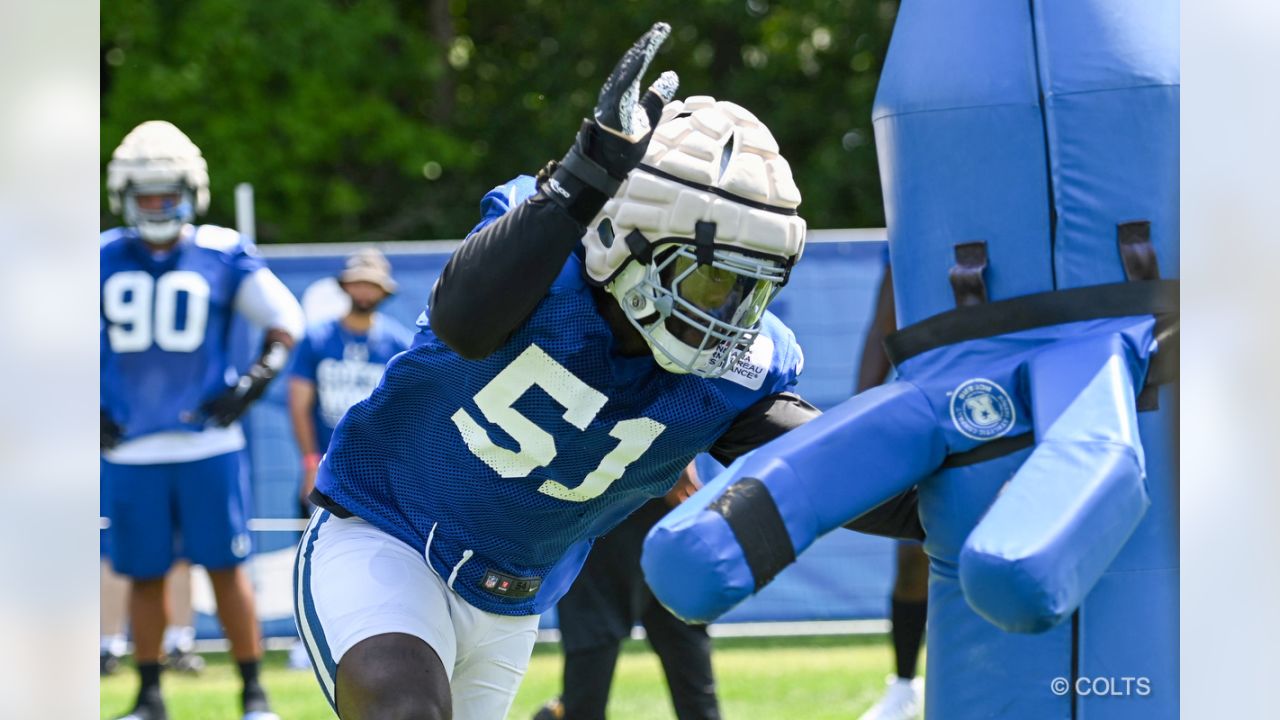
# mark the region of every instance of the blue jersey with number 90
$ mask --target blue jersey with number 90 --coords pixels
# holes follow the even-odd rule
[[[606,532],[647,500],[665,493],[694,455],[707,449],[745,408],[794,384],[802,359],[790,330],[769,314],[748,358],[724,377],[713,380],[663,371],[649,355],[628,358],[614,353],[611,329],[598,312],[577,257],[571,257],[545,298],[505,344],[482,361],[465,360],[438,339],[423,319],[413,348],[393,359],[374,394],[351,408],[336,429],[318,478],[318,489],[342,507],[425,553],[436,572],[472,605],[489,612],[511,615],[540,613],[554,604],[577,574],[592,539]],[[532,191],[531,183],[524,181],[491,191],[483,205],[489,222]],[[503,583],[513,578],[537,594],[513,598]]]
[[[124,429],[126,440],[161,431],[198,431],[204,426],[197,412],[201,403],[226,388],[231,361],[228,355],[228,338],[236,294],[243,278],[266,265],[254,247],[233,230],[209,225],[187,227],[173,250],[156,256],[131,228],[118,228],[102,233],[100,259],[101,283],[101,335],[100,358],[101,404]]]

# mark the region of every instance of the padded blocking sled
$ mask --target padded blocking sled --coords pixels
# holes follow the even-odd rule
[[[931,564],[927,709],[930,719],[1176,717],[1178,692],[1176,386],[1178,231],[1178,6],[1137,0],[989,0],[975,4],[904,2],[881,78],[874,116],[902,332],[887,342],[901,379],[894,385],[861,395],[731,468],[653,530],[643,564],[658,597],[684,616],[709,620],[759,588],[817,537],[916,483]],[[772,531],[752,533],[747,522],[733,528],[724,510],[745,501],[739,516],[774,518]],[[747,477],[754,490],[732,503],[721,499]],[[1059,677],[1073,688],[1059,695],[1052,684]]]

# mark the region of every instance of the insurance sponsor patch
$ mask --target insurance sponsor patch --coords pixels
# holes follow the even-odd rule
[[[761,388],[773,361],[774,343],[771,337],[762,333],[757,335],[748,352],[728,371],[722,377],[753,391]]]

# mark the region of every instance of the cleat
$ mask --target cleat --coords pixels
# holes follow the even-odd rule
[[[565,716],[564,706],[560,698],[557,697],[550,700],[541,708],[533,716],[532,720],[562,720]]]
[[[270,705],[264,692],[259,685],[248,690],[242,700],[244,712],[241,720],[280,720],[279,716],[270,709]]]
[[[890,675],[886,681],[888,687],[881,699],[861,716],[858,720],[918,720],[922,717],[923,703],[923,679],[918,677],[910,680],[903,679]]]
[[[100,652],[100,676],[104,677],[115,674],[119,669],[122,661],[121,657],[113,653],[106,651]]]
[[[165,669],[192,675],[197,675],[203,671],[206,665],[205,659],[197,653],[181,650],[173,649],[162,660]]]

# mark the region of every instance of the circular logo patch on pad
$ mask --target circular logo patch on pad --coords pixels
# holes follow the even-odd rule
[[[1016,415],[1011,398],[1001,386],[990,380],[982,378],[974,378],[961,383],[951,394],[950,414],[954,425],[960,433],[974,440],[989,441],[1005,434],[1014,426]]]

